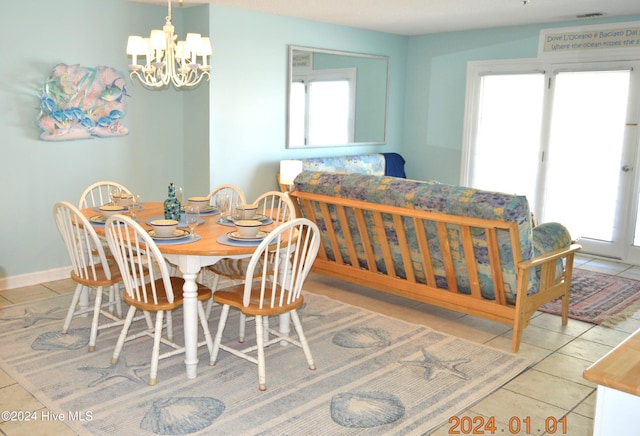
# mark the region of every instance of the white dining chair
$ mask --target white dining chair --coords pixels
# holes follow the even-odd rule
[[[222,215],[229,214],[235,204],[244,204],[246,201],[246,197],[240,188],[232,184],[224,184],[219,186],[218,186],[211,190],[207,197],[211,206],[216,206],[221,211]]]
[[[113,191],[133,194],[130,190],[120,183],[112,181],[99,181],[87,187],[83,192],[80,197],[78,208],[81,209],[100,206],[111,202],[111,195]]]
[[[117,214],[108,219],[105,225],[105,232],[108,244],[120,270],[125,285],[124,300],[130,306],[122,329],[113,353],[112,364],[117,363],[126,342],[145,336],[153,338],[149,384],[154,386],[157,380],[158,366],[160,360],[185,352],[185,346],[174,342],[171,318],[171,312],[181,307],[183,303],[182,288],[184,284],[184,279],[170,275],[167,264],[153,239],[143,228],[129,217]],[[205,316],[203,302],[211,299],[211,290],[201,285],[197,287],[198,315],[204,335],[204,341],[198,343],[198,347],[205,344],[212,353],[212,339]],[[137,310],[156,314],[155,325],[142,331],[129,334],[129,330]],[[173,349],[160,355],[160,343]],[[164,318],[165,312],[167,317],[166,330],[166,338],[162,334],[165,329]]]
[[[296,218],[296,211],[293,203],[288,194],[278,191],[269,191],[260,195],[253,203],[258,206],[257,213],[262,215],[266,218],[271,219],[277,225],[291,220]],[[219,285],[221,277],[229,280],[234,284],[243,281],[245,278],[249,258],[231,259],[233,258],[225,258],[206,268],[212,276],[210,288],[215,293]],[[239,329],[239,342],[244,342],[245,332],[245,315],[241,314]],[[207,306],[206,314],[209,319],[212,308],[212,300]],[[259,276],[260,272],[255,273]]]
[[[243,204],[247,201],[244,192],[237,186],[232,184],[222,184],[212,189],[207,196],[210,205],[221,211],[220,217],[229,216],[235,204]],[[200,282],[210,284],[214,278],[207,268],[203,268],[200,273],[199,278]],[[206,311],[208,319],[211,309],[211,304],[209,304]]]
[[[320,240],[318,227],[307,218],[298,218],[277,226],[259,245],[248,263],[244,283],[217,291],[213,295],[214,300],[222,306],[220,317],[211,355],[211,364],[215,365],[220,349],[258,365],[259,390],[266,391],[266,376],[265,347],[285,341],[303,349],[309,369],[315,370],[315,364],[302,327],[297,311],[303,304],[302,288],[319,250]],[[238,349],[222,343],[222,338],[231,306],[243,314],[255,317],[256,335],[256,345],[243,349]],[[297,340],[268,326],[268,316],[290,314],[298,337]],[[265,332],[273,335],[273,339],[265,339]],[[255,276],[261,277],[254,281]]]
[[[101,241],[86,217],[74,206],[70,202],[62,201],[55,204],[53,210],[55,222],[64,242],[72,265],[71,278],[77,285],[62,328],[62,333],[66,334],[75,316],[93,314],[88,349],[90,353],[95,350],[96,340],[98,331],[123,324],[122,315],[122,307],[118,289],[122,279],[116,264],[107,258]],[[103,304],[103,290],[106,286],[111,289],[110,298]],[[95,289],[94,303],[92,308],[89,304],[89,289]],[[106,318],[110,321],[100,324],[101,316]]]
[[[85,189],[81,195],[78,204],[78,209],[83,209],[91,207],[95,208],[109,203],[113,200],[111,197],[113,192],[117,192],[131,194],[131,191],[123,185],[117,182],[111,181],[100,181],[92,184]],[[115,296],[113,294],[112,290],[110,290],[109,301],[114,301]],[[106,243],[102,241],[104,247],[105,247],[108,259],[110,256]]]

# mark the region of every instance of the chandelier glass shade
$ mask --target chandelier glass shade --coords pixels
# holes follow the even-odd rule
[[[175,29],[171,22],[171,0],[168,0],[168,14],[162,30],[152,30],[148,39],[140,36],[129,36],[126,51],[127,55],[131,56],[132,62],[129,66],[131,80],[139,79],[142,84],[149,88],[166,88],[170,82],[177,88],[190,88],[200,83],[205,76],[208,80],[210,76],[210,66],[207,59],[212,53],[212,49],[210,39],[197,33],[187,33],[185,41],[176,41]]]

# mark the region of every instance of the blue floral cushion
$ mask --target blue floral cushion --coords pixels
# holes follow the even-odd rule
[[[318,158],[311,158],[301,159],[303,163],[303,171],[318,172],[355,173],[378,175],[385,175],[385,159],[384,154],[376,153],[374,154],[367,154]]]
[[[543,235],[537,239],[541,244],[535,249],[530,211],[526,197],[443,184],[432,181],[420,181],[390,177],[359,174],[343,174],[323,172],[303,172],[295,179],[295,190],[361,200],[382,204],[457,215],[517,222],[519,230],[522,260],[530,259],[541,250],[549,251],[544,245],[548,243]],[[475,256],[477,260],[481,291],[485,298],[495,299],[488,257],[488,249],[483,229],[475,229],[472,233]],[[515,302],[517,280],[515,267],[513,263],[511,242],[507,231],[498,231],[499,250],[503,268],[503,277],[507,300],[511,303]],[[449,225],[448,230],[458,287],[461,293],[470,293],[470,286],[458,226]],[[432,263],[438,287],[447,288],[446,277],[435,222],[424,222],[432,258]],[[349,264],[356,262],[363,268],[367,266],[363,242],[359,236],[352,211],[347,212],[358,259],[350,259],[344,241],[343,232],[338,228],[342,259]],[[406,278],[395,226],[390,216],[386,216],[384,222],[386,237],[389,241],[397,277]],[[426,283],[426,275],[419,252],[412,220],[406,219],[405,225],[410,246],[414,272],[417,282]],[[369,234],[378,270],[387,274],[380,245],[376,243],[375,234]],[[537,292],[538,276],[532,273],[529,282],[529,293]],[[568,245],[570,241],[563,237],[555,238],[549,233],[548,238],[553,240],[553,245]],[[335,260],[328,238],[323,243],[328,257]],[[373,216],[365,213],[368,228],[373,228]],[[335,210],[331,208],[333,225],[339,226]],[[320,217],[318,224],[321,230],[326,230],[326,225]],[[562,228],[554,231],[562,233]],[[321,214],[318,206],[316,213]],[[547,230],[552,232],[552,225]],[[325,231],[322,238],[327,238]]]

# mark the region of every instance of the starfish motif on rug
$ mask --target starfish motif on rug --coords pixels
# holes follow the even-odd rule
[[[24,320],[23,327],[26,328],[32,326],[39,321],[48,320],[59,320],[64,319],[59,316],[55,316],[49,315],[60,310],[59,307],[48,310],[44,312],[29,307],[24,309],[24,315],[19,315],[7,317],[0,317],[0,321],[5,321]]]
[[[149,364],[145,363],[133,365],[128,365],[124,357],[119,359],[116,364],[112,364],[106,368],[91,366],[79,367],[78,370],[94,372],[101,374],[101,377],[100,377],[89,384],[88,387],[94,387],[107,381],[113,378],[121,377],[126,378],[132,381],[142,383],[146,383],[146,381],[137,375],[137,370],[149,366]]]
[[[470,359],[459,358],[459,359],[444,360],[428,353],[426,349],[422,347],[422,352],[425,360],[415,361],[404,361],[400,362],[414,366],[425,367],[425,379],[432,380],[436,378],[440,373],[453,375],[462,379],[468,380],[469,376],[465,373],[457,369],[457,366],[466,363],[470,362]]]

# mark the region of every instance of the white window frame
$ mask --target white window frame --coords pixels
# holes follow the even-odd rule
[[[342,68],[339,69],[308,70],[292,74],[292,82],[298,82],[307,84],[315,82],[332,81],[347,81],[349,86],[349,102],[347,126],[348,132],[348,137],[346,142],[351,143],[355,142],[355,119],[357,79],[357,68]],[[304,123],[304,132],[305,142],[304,146],[314,147],[328,145],[337,145],[335,144],[309,144],[309,93],[306,92]]]
[[[469,62],[467,70],[465,108],[462,143],[461,158],[460,184],[465,186],[469,184],[471,176],[470,161],[474,145],[474,139],[478,128],[476,115],[478,112],[480,103],[481,83],[480,77],[484,75],[511,74],[544,73],[549,70],[550,66],[548,62],[542,62],[537,59],[522,59],[518,60],[480,61]]]

